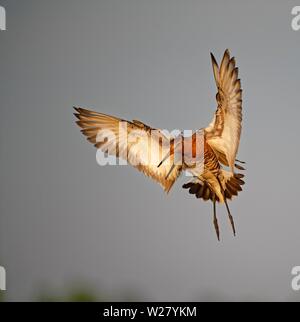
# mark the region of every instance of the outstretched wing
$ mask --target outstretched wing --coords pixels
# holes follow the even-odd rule
[[[231,58],[228,50],[226,50],[223,57],[220,67],[220,69],[213,55],[211,54],[214,75],[218,91],[216,97],[218,106],[212,122],[205,130],[208,144],[212,147],[218,158],[221,163],[231,168],[232,172],[234,171],[234,165],[240,141],[242,117],[242,92],[240,79],[238,79],[238,69],[236,65],[234,57]]]
[[[163,186],[164,190],[168,192],[182,171],[182,165],[173,166],[173,156],[171,152],[173,140],[162,133],[162,131],[151,128],[140,121],[133,121],[131,122],[107,115],[91,111],[81,108],[75,108],[77,113],[73,114],[78,118],[77,124],[82,128],[82,132],[95,147],[110,155],[123,159],[147,176],[150,177]],[[169,157],[158,167],[162,159],[169,154]]]

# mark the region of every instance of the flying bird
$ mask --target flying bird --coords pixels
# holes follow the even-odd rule
[[[75,115],[81,131],[96,148],[101,150],[107,154],[126,161],[140,171],[160,184],[164,189],[168,193],[179,176],[185,171],[192,175],[191,181],[183,185],[183,189],[189,189],[189,193],[205,201],[211,201],[213,205],[213,222],[218,240],[220,240],[220,233],[216,211],[216,203],[225,204],[228,216],[234,236],[236,232],[234,221],[229,209],[228,202],[242,190],[243,180],[244,175],[235,170],[245,170],[241,164],[246,163],[236,159],[239,146],[242,126],[242,95],[241,82],[238,76],[239,71],[236,65],[235,58],[230,56],[229,50],[226,50],[219,66],[212,53],[211,57],[214,77],[217,88],[216,100],[218,104],[211,123],[207,127],[196,131],[191,136],[186,136],[182,133],[176,136],[168,135],[165,131],[153,128],[138,120],[128,121],[112,116],[78,107],[74,107],[76,111]]]

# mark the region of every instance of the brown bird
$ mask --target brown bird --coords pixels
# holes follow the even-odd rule
[[[216,96],[217,108],[212,121],[208,127],[199,130],[187,137],[182,133],[176,136],[169,135],[165,131],[152,128],[137,120],[130,121],[80,108],[75,107],[76,113],[74,114],[78,119],[77,124],[82,128],[82,132],[95,147],[106,153],[127,162],[162,185],[165,191],[169,192],[174,183],[184,170],[193,176],[192,180],[183,186],[184,189],[189,189],[189,193],[206,201],[211,200],[213,204],[213,221],[218,240],[220,240],[220,233],[216,213],[216,203],[225,203],[229,219],[234,235],[236,234],[234,221],[229,209],[227,200],[231,200],[233,196],[237,196],[242,189],[244,174],[234,172],[235,168],[241,170],[245,170],[240,164],[245,163],[236,159],[240,140],[242,117],[242,89],[234,57],[231,58],[227,49],[219,67],[212,53],[211,56],[214,76],[218,91]]]

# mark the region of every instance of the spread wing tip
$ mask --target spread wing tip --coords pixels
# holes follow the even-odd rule
[[[213,63],[214,64],[218,65],[215,57],[212,52],[211,53],[210,51],[211,59]]]
[[[85,110],[81,108],[76,106],[73,106],[73,110],[74,109],[76,113],[74,113],[74,115],[78,114],[82,114],[84,111]]]

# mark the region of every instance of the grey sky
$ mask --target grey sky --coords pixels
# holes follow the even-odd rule
[[[125,289],[134,289],[150,300],[252,299],[273,300],[297,299],[300,295],[291,291],[291,267],[300,264],[299,247],[300,243],[299,176],[297,165],[300,156],[298,148],[299,122],[300,33],[291,29],[291,10],[297,1],[267,1],[125,0],[54,0],[36,0],[18,1],[0,1],[7,9],[7,31],[0,33],[1,57],[0,196],[0,258],[7,271],[8,300],[31,300],[44,285],[58,290],[75,280],[81,280],[112,293]],[[72,106],[77,105],[129,119],[135,118],[155,127],[170,129],[197,129],[209,124],[215,109],[215,89],[209,53],[213,51],[218,61],[227,47],[236,58],[244,91],[244,122],[239,158],[247,162],[246,185],[243,193],[230,204],[236,222],[238,235],[233,239],[224,207],[218,208],[222,241],[217,243],[212,223],[212,205],[195,199],[180,187],[187,180],[181,179],[167,197],[159,186],[130,167],[99,167],[96,162],[96,151],[82,136],[74,121]]]

